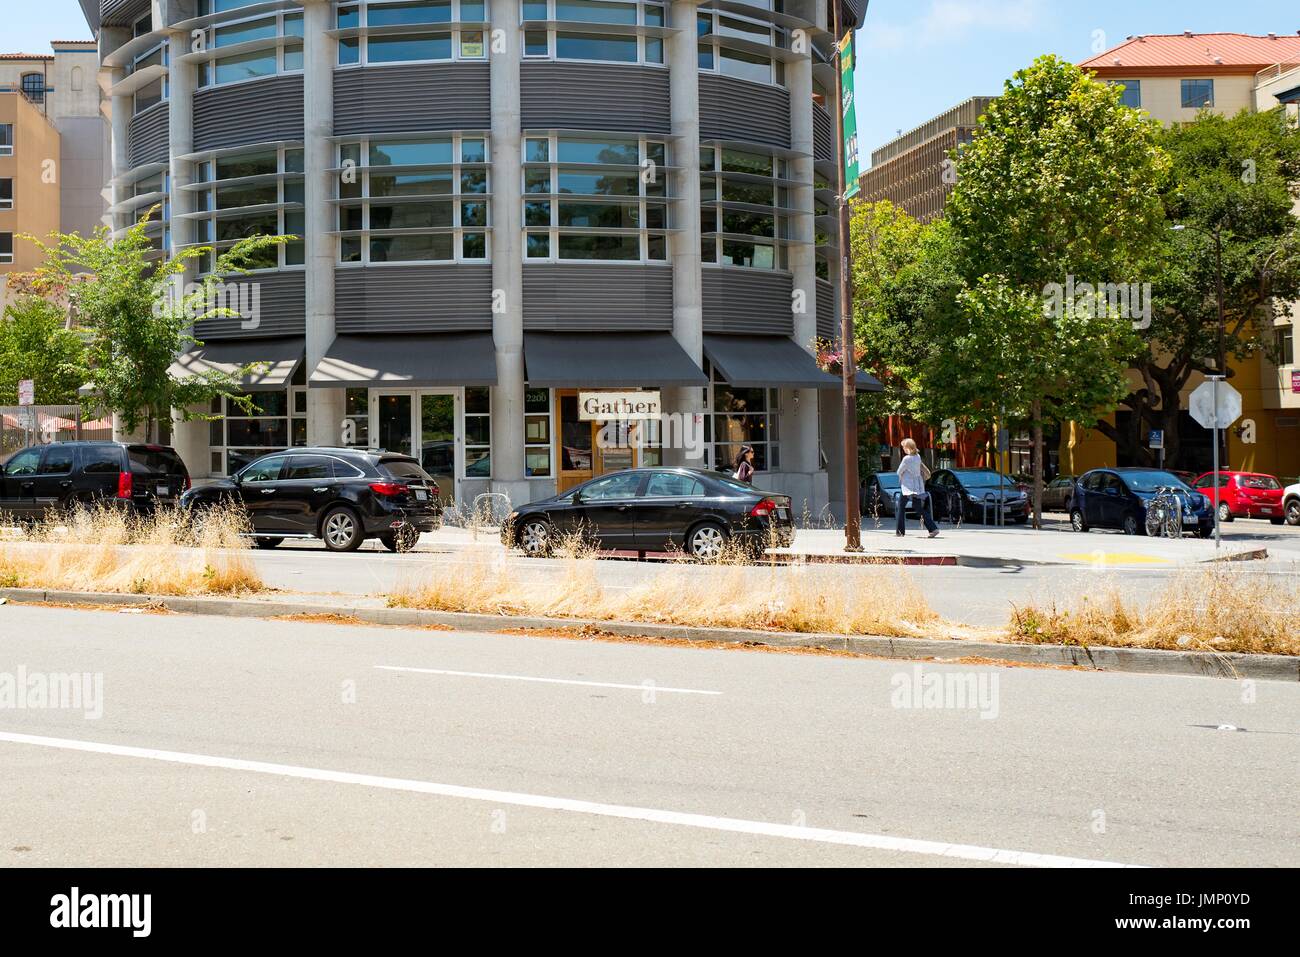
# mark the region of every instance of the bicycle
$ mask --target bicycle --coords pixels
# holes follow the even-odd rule
[[[1149,537],[1164,537],[1181,539],[1183,535],[1182,515],[1185,507],[1182,495],[1176,488],[1169,486],[1161,486],[1146,508],[1146,532]]]

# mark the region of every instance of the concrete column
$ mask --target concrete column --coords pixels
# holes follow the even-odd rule
[[[170,189],[169,193],[171,246],[168,251],[172,256],[182,247],[194,241],[193,221],[177,218],[193,210],[193,194],[182,188],[193,183],[193,163],[179,158],[193,152],[193,99],[197,81],[197,67],[192,63],[181,62],[181,57],[190,52],[190,38],[188,33],[178,31],[169,35],[169,159]],[[178,411],[172,411],[172,444],[181,456],[192,478],[211,476],[211,461],[208,422],[201,420],[184,421]],[[181,295],[185,284],[196,277],[197,269],[192,263],[184,274],[174,277],[175,295]]]
[[[335,182],[330,170],[334,167],[333,122],[333,77],[337,54],[335,39],[325,32],[332,28],[332,4],[325,0],[302,0],[304,11],[304,113],[306,345],[305,367],[308,374],[320,363],[334,338],[334,272],[337,255],[332,219]],[[345,405],[345,390],[336,388],[312,388],[307,393],[307,443],[314,445],[340,445]]]
[[[112,176],[116,178],[125,175],[130,169],[128,155],[129,125],[133,110],[133,100],[131,96],[119,95],[112,97],[111,116]],[[112,199],[114,205],[124,201],[128,194],[128,188],[120,185],[113,188]],[[125,220],[119,213],[112,216],[112,229],[122,228]],[[124,75],[121,70],[113,70],[113,83],[120,81]]]
[[[670,165],[682,168],[672,177],[673,209],[673,225],[678,231],[669,236],[669,254],[673,269],[673,335],[678,343],[697,365],[703,368],[703,340],[699,152],[700,148],[698,62],[695,20],[697,5],[693,0],[672,0],[669,23],[678,31],[665,42],[670,84],[670,115],[672,134]],[[704,389],[697,387],[664,389],[664,410],[692,417],[705,413]],[[665,464],[702,468],[705,463],[705,448],[701,445],[697,448],[665,448],[662,453]],[[697,429],[693,420],[678,434],[703,439],[702,420]]]
[[[508,495],[512,503],[527,503],[535,490],[525,476],[524,439],[524,400],[525,380],[522,301],[523,224],[521,116],[519,102],[521,45],[520,28],[521,0],[493,0],[490,4],[491,164],[491,253],[493,288],[493,337],[495,342],[498,383],[492,390],[492,491]]]

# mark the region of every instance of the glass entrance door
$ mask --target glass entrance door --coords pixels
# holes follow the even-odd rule
[[[461,454],[463,439],[461,433],[460,390],[433,390],[371,391],[371,433],[377,447],[415,457],[437,483],[443,504],[455,501],[457,481],[462,469]]]

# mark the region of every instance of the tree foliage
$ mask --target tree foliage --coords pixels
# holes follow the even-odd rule
[[[1194,375],[1216,371],[1218,343],[1217,272],[1214,232],[1222,238],[1226,320],[1223,340],[1230,378],[1233,365],[1273,351],[1272,325],[1300,295],[1300,222],[1292,213],[1300,180],[1300,131],[1288,123],[1282,107],[1262,113],[1243,112],[1230,118],[1204,111],[1194,122],[1164,130],[1158,141],[1172,159],[1172,176],[1161,197],[1168,221],[1153,261],[1154,313],[1149,335],[1151,348],[1141,350],[1132,361],[1136,374],[1121,403],[1133,413],[1123,427],[1104,423],[1098,428],[1117,443],[1121,455],[1133,461],[1152,461],[1142,440],[1147,428],[1164,429],[1168,464],[1179,465],[1179,396]],[[1188,228],[1174,232],[1175,223]]]
[[[178,380],[167,373],[176,356],[199,342],[188,332],[195,320],[238,315],[219,303],[218,290],[226,274],[245,273],[264,250],[294,238],[259,236],[241,240],[218,257],[213,272],[187,287],[183,285],[187,269],[212,247],[190,247],[169,258],[159,258],[146,230],[152,211],[114,239],[105,227],[86,238],[78,234],[55,234],[48,243],[26,236],[43,250],[44,262],[32,273],[32,289],[41,294],[66,296],[87,339],[86,350],[92,394],[87,402],[94,414],[117,413],[124,429],[131,433],[143,424],[152,439],[158,424],[175,410],[184,418],[207,417],[192,406],[207,408],[212,399],[225,395],[240,404],[248,402],[238,395],[241,377],[255,371],[257,363],[232,374],[210,369]]]
[[[33,380],[36,404],[45,405],[77,404],[78,389],[87,382],[89,374],[83,337],[76,331],[67,328],[64,310],[37,296],[23,294],[7,305],[0,327],[0,404],[17,405],[18,383],[25,379]]]

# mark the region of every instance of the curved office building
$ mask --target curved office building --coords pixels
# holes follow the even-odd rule
[[[246,386],[257,395],[255,416],[231,406],[220,421],[176,423],[172,439],[196,477],[226,475],[263,452],[306,444],[375,446],[411,452],[463,503],[488,490],[531,501],[613,469],[658,462],[716,466],[748,443],[757,449],[757,485],[789,493],[815,515],[837,498],[841,452],[838,380],[819,371],[811,355],[814,339],[834,337],[833,82],[830,0],[85,0],[113,105],[112,225],[119,230],[154,209],[150,230],[160,249],[231,245],[242,237],[266,233],[294,237],[230,280],[228,302],[241,316],[199,321],[194,334],[203,344],[178,359],[173,374],[261,363]],[[626,420],[608,411],[657,404],[665,420]],[[867,0],[844,0],[843,22],[860,24]]]

